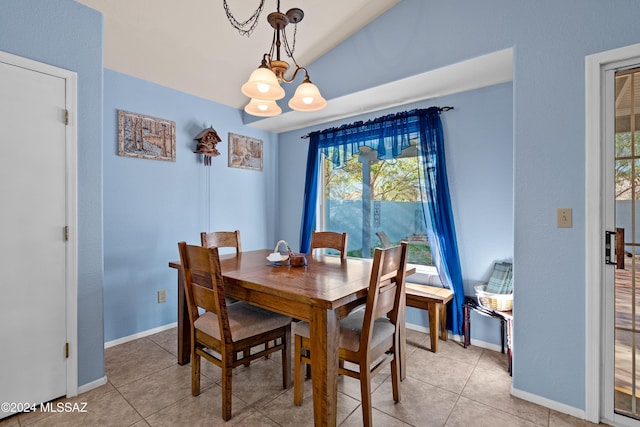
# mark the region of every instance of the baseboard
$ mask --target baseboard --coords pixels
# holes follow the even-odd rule
[[[81,394],[87,392],[91,390],[99,387],[106,384],[108,380],[106,376],[103,377],[98,379],[78,387],[78,394]]]
[[[471,345],[499,352],[502,350],[501,346],[499,345],[478,340],[471,338]],[[409,329],[429,334],[429,328],[422,325],[413,324],[406,322],[406,328]],[[452,334],[449,330],[448,339],[458,342],[462,343],[464,341],[464,337],[461,335]]]
[[[527,392],[514,388],[512,384],[511,390],[511,394],[516,397],[559,412],[584,420],[586,419],[586,413],[584,410],[564,404]]]
[[[155,334],[175,327],[177,326],[177,321],[172,323],[168,324],[134,334],[124,337],[109,341],[104,344],[105,349],[121,344],[134,340]]]

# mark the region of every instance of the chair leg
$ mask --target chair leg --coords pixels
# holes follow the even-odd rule
[[[197,397],[200,393],[200,380],[201,360],[201,356],[192,351],[191,358],[191,372],[192,376],[191,380],[192,386],[192,395]]]
[[[223,355],[222,372],[221,387],[222,385],[222,406],[221,411],[223,420],[227,421],[231,418],[232,406],[232,368],[231,364],[233,359],[231,353],[227,352],[227,354]]]
[[[248,358],[249,357],[251,353],[251,349],[249,348],[243,350],[243,356],[244,358]],[[250,362],[248,362],[244,364],[245,367],[249,367],[250,366]]]
[[[365,427],[369,427],[373,425],[372,417],[371,394],[371,375],[370,371],[369,364],[360,363],[360,376],[361,396],[361,400],[363,420],[363,424]]]
[[[291,329],[290,325],[285,327],[284,335],[282,339],[283,348],[282,349],[282,359],[283,381],[283,388],[287,389],[290,387],[291,381]]]
[[[399,387],[400,377],[400,364],[395,353],[391,362],[392,387],[393,398],[396,403],[400,401],[400,391]]]
[[[311,379],[311,366],[310,364],[306,364],[305,373],[305,375],[307,379]],[[307,351],[307,357],[309,357],[309,353]]]
[[[304,388],[303,379],[303,373],[302,369],[304,364],[301,359],[302,343],[302,337],[299,335],[295,335],[294,340],[294,404],[297,406],[301,406],[303,399]]]

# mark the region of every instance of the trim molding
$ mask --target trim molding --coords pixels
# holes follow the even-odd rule
[[[177,321],[172,323],[168,324],[137,333],[127,336],[106,342],[105,341],[104,347],[105,349],[134,340],[152,335],[172,328],[177,327]]]
[[[107,376],[103,376],[103,377],[83,385],[78,387],[78,394],[81,394],[89,391],[104,385],[108,382]]]
[[[471,339],[471,345],[474,346],[498,352],[501,352],[501,346],[496,344],[491,343],[479,340]],[[406,328],[409,329],[429,334],[430,331],[428,327],[421,325],[414,324],[410,323],[406,323]],[[464,339],[463,336],[452,334],[449,330],[448,339],[457,342],[462,343]]]
[[[585,411],[580,409],[545,398],[538,395],[527,392],[517,389],[512,386],[511,389],[511,395],[519,398],[562,413],[581,419],[585,419]]]

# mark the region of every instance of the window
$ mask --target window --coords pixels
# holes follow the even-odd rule
[[[336,168],[329,160],[323,157],[321,170],[323,187],[321,193],[318,216],[318,229],[341,232],[347,231],[349,235],[348,256],[371,258],[376,247],[384,247],[386,238],[392,244],[397,244],[402,240],[409,242],[409,263],[430,266],[433,262],[427,236],[420,191],[419,167],[418,158],[415,154],[390,160],[379,160],[376,156],[376,152],[364,146],[358,155],[356,154],[340,168]]]
[[[433,262],[436,266],[422,268],[436,270],[444,286],[454,289],[454,296],[449,324],[454,334],[462,333],[462,308],[464,292],[446,172],[443,129],[439,114],[453,107],[431,107],[392,114],[367,121],[354,123],[310,133],[300,238],[301,251],[309,252],[313,230],[346,231],[350,233],[348,252],[353,255],[370,256],[372,246],[379,244],[372,239],[376,227],[387,227],[395,233],[394,227],[401,226],[406,227],[402,234],[389,236],[394,239],[408,239],[417,250],[412,250],[411,259],[423,258],[422,263]],[[407,184],[413,182],[417,175],[419,184],[415,185],[422,197],[423,218],[426,225],[422,229],[415,220],[421,210],[407,210],[414,215],[401,215],[392,210],[387,213],[385,207],[394,202],[412,204],[414,200],[385,200],[381,194],[394,194],[398,197],[407,197]],[[345,175],[341,177],[325,163],[323,156],[328,156],[333,164],[340,167]],[[413,169],[403,164],[406,158],[414,158],[418,173],[407,173]],[[353,203],[353,212],[350,208],[349,197],[357,201],[359,185],[360,209]],[[360,164],[346,165],[356,155]],[[425,245],[424,236],[428,231],[429,243]],[[416,252],[428,253],[429,257],[416,254]],[[349,173],[351,167],[355,172]]]

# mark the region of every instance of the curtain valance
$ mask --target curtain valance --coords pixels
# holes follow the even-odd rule
[[[401,153],[412,145],[411,140],[416,145],[420,130],[420,122],[426,117],[440,111],[436,106],[426,109],[417,109],[379,117],[365,122],[360,121],[311,133],[310,138],[317,141],[318,147],[324,156],[331,161],[334,167],[342,167],[347,162],[364,147],[377,152],[377,158],[383,160],[389,160],[399,157]]]

